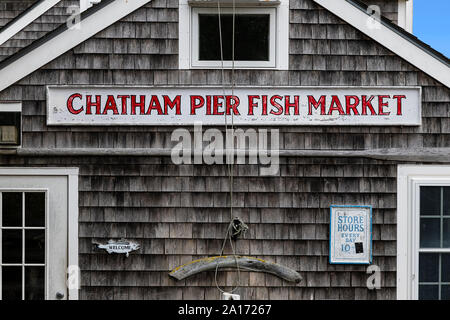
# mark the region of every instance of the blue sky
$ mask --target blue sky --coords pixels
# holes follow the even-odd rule
[[[414,35],[438,51],[450,58],[450,0],[414,0],[414,8],[413,31]]]

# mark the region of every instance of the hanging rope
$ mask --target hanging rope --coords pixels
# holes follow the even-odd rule
[[[232,139],[232,150],[227,150],[226,159],[228,160],[230,153],[232,158],[229,164],[227,161],[227,165],[230,188],[230,222],[227,228],[222,245],[220,255],[223,255],[227,240],[228,242],[229,240],[232,252],[236,265],[238,276],[237,284],[229,293],[235,292],[240,286],[241,279],[240,276],[240,269],[236,252],[233,242],[239,235],[244,235],[248,228],[239,217],[233,218],[233,205],[234,161],[234,111],[231,114],[231,137],[226,137]],[[221,62],[221,81],[224,98],[226,95],[225,90],[223,44],[220,0],[217,0],[220,48]],[[232,62],[231,85],[231,89],[232,97],[234,97],[234,91],[235,81],[234,77],[235,61],[235,0],[233,0],[232,15]],[[227,292],[218,285],[217,277],[219,265],[218,261],[215,270],[215,283],[218,290],[223,293]],[[224,113],[225,123],[225,132],[228,136],[228,128],[227,109]]]

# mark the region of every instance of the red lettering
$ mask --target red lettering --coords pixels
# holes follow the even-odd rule
[[[258,99],[261,97],[257,95],[249,95],[248,98],[248,106],[249,110],[248,111],[248,115],[254,115],[253,109],[254,107],[258,107],[258,103],[253,102],[253,99]]]
[[[211,99],[212,101],[211,96],[207,95],[209,96],[206,96],[206,115],[211,115],[212,106],[211,103],[212,105]]]
[[[201,96],[190,96],[191,106],[191,110],[190,114],[193,115],[197,114],[196,113],[196,109],[203,107],[204,103],[204,98]]]
[[[351,114],[351,111],[353,111],[354,115],[359,115],[359,113],[357,109],[358,104],[359,106],[360,100],[357,96],[345,96],[346,100],[346,114],[349,115]],[[353,99],[353,103],[352,104],[351,99]]]
[[[96,97],[96,98],[95,102],[92,102],[92,97],[91,95],[87,95],[86,98],[86,114],[92,114],[91,109],[92,105],[96,107],[96,113],[97,115],[101,114],[100,110],[101,106],[101,96],[99,95],[94,96]]]
[[[180,115],[181,113],[181,97],[182,96],[178,95],[172,100],[167,96],[165,95],[163,96],[164,100],[164,107],[165,109],[164,114],[168,115],[168,110],[169,108],[172,109],[175,107],[176,112],[175,113],[176,115]]]
[[[367,108],[369,108],[372,114],[372,115],[376,115],[376,113],[372,105],[372,101],[374,98],[374,96],[371,96],[367,101],[367,96],[362,95],[362,115],[367,115]]]
[[[404,95],[394,95],[393,98],[396,99],[397,99],[397,115],[402,115],[402,99],[406,99],[406,96]]]
[[[131,113],[132,115],[136,115],[136,108],[139,107],[140,109],[140,113],[141,115],[145,114],[145,95],[141,95],[140,97],[140,101],[138,103],[136,100],[136,95],[132,95],[131,98]]]
[[[264,95],[262,97],[262,115],[266,115],[268,114],[267,111],[267,97],[268,96]]]
[[[115,115],[119,114],[114,96],[112,95],[108,95],[107,101],[105,107],[103,111],[103,115],[106,115],[108,111],[108,110],[112,110],[114,115]]]
[[[223,99],[225,97],[221,96],[213,96],[213,115],[223,115],[224,113],[223,111],[219,111],[219,107],[222,107],[222,102],[219,102],[219,99]]]
[[[383,100],[391,97],[388,95],[380,95],[378,98],[378,104],[379,110],[378,115],[388,115],[391,113],[389,112],[384,112],[383,108],[388,106],[389,105],[388,103]]]
[[[308,103],[309,109],[308,114],[311,115],[312,115],[312,107],[314,107],[316,109],[320,108],[319,107],[320,105],[321,115],[325,115],[326,114],[325,110],[326,96],[322,95],[317,103],[314,97],[310,95],[309,97],[308,95]]]
[[[77,98],[82,99],[82,95],[78,93],[75,93],[70,96],[67,101],[67,108],[70,113],[74,114],[78,114],[83,111],[84,108],[82,107],[77,110],[76,111],[73,107],[73,102],[75,98]]]
[[[294,115],[299,115],[299,96],[294,96],[294,102],[292,103],[290,103],[290,96],[286,95],[285,98],[285,114],[287,115],[291,114],[289,112],[289,108],[294,107]]]
[[[271,97],[270,102],[277,110],[278,111],[271,110],[270,113],[274,115],[280,115],[283,113],[283,109],[282,105],[281,105],[275,100],[280,100],[284,99],[282,97],[278,95],[275,95]]]
[[[328,114],[328,115],[332,115],[332,112],[336,110],[338,111],[340,115],[345,115],[345,113],[343,109],[340,101],[338,97],[339,96],[333,95],[330,107]]]
[[[122,111],[122,115],[126,115],[127,113],[127,99],[131,96],[127,95],[120,95],[116,96],[120,99],[121,99]]]
[[[151,114],[152,109],[153,110],[156,110],[158,115],[162,115],[163,114],[159,100],[157,96],[156,95],[152,95],[151,97],[151,101],[150,101],[148,109],[146,113],[147,114]]]
[[[235,115],[240,115],[240,114],[237,108],[238,107],[240,103],[240,99],[236,96],[232,95],[234,96],[226,96],[226,109],[227,115],[230,115],[231,113],[230,111],[232,108],[234,116]]]

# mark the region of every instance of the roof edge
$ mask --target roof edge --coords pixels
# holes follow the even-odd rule
[[[94,6],[81,14],[80,23],[85,24],[80,28],[71,28],[65,23],[53,31],[29,45],[0,63],[0,92],[32,73],[93,36],[136,10],[153,0],[140,0],[126,1],[104,0],[99,4]]]
[[[450,59],[442,53],[433,48],[400,26],[394,23],[390,20],[383,16],[381,16],[381,23],[390,29],[397,33],[423,50],[429,53],[446,64],[450,67]],[[368,6],[360,1],[358,0],[345,0],[350,3],[367,14]]]
[[[36,2],[18,15],[18,16],[10,21],[4,26],[0,30],[0,45],[3,44],[38,18],[61,1],[62,0],[41,0]]]
[[[23,48],[17,52],[13,55],[7,58],[0,62],[0,71],[10,64],[16,61],[27,54],[31,52],[38,47],[43,45],[47,42],[51,40],[69,29],[67,23],[63,23],[57,28],[51,32],[36,40],[27,46]],[[115,0],[103,0],[101,3],[90,8],[84,12],[80,16],[80,24],[85,19],[98,11],[102,9]]]
[[[363,5],[357,0],[312,0],[316,3],[337,16],[369,37],[433,78],[450,89],[450,66],[448,58],[424,43],[400,27],[395,25],[386,18],[381,18],[380,24],[374,23],[373,19],[367,11],[367,7]]]

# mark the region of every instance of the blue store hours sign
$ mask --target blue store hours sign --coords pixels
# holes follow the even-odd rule
[[[330,208],[330,247],[329,260],[331,264],[370,264],[372,261],[372,206],[364,206],[348,205],[344,206],[332,205]]]

